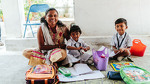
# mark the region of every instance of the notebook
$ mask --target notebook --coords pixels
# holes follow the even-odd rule
[[[126,62],[122,63],[111,63],[112,68],[116,71],[120,71],[120,68],[123,66],[129,66],[130,65],[135,66],[135,64],[131,62]]]

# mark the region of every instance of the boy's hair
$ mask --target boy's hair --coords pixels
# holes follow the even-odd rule
[[[126,19],[122,18],[120,18],[115,21],[115,25],[121,23],[125,23],[126,27],[127,26],[127,22]]]
[[[82,32],[79,26],[74,24],[71,24],[70,31],[69,33],[71,34],[73,32],[79,32],[81,35]]]

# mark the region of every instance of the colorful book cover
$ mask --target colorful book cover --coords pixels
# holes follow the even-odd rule
[[[124,63],[111,63],[112,68],[116,71],[119,71],[122,66],[129,66],[130,65],[135,66],[135,64],[131,62],[126,62]]]

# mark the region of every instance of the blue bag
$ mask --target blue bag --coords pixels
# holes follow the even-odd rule
[[[107,73],[107,78],[114,80],[122,80],[121,75],[120,77],[120,72],[110,71]]]

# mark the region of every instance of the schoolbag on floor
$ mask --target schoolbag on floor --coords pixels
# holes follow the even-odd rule
[[[57,75],[56,74],[57,71],[56,70],[55,66],[51,65],[48,65],[45,64],[41,65],[37,65],[29,69],[26,73],[26,78],[25,78],[26,80],[26,84],[57,84],[59,81],[59,79]]]

